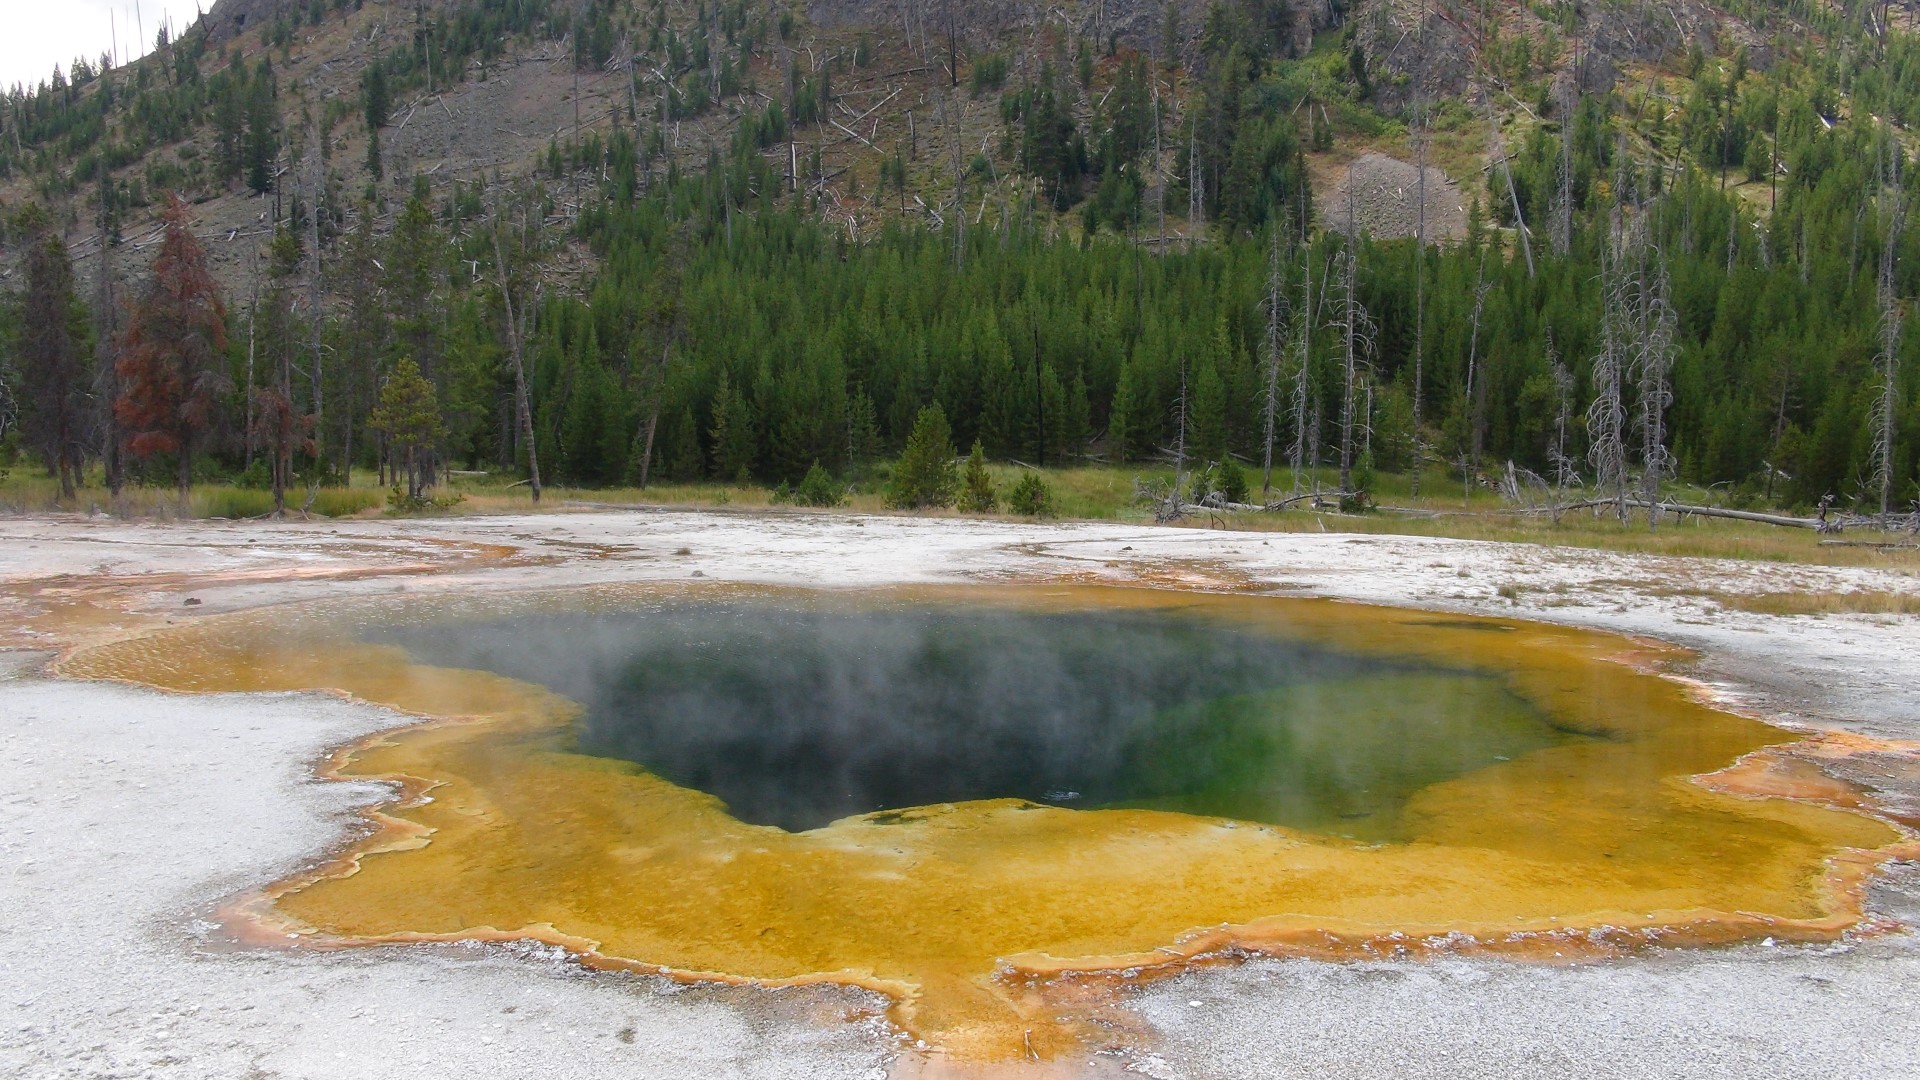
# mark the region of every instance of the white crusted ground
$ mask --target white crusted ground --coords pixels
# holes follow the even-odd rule
[[[20,653],[20,677],[0,678],[0,1077],[851,1077],[924,1074],[867,1015],[873,1002],[856,993],[681,990],[653,980],[585,975],[553,953],[492,948],[418,948],[323,954],[250,951],[224,944],[201,917],[223,896],[272,879],[339,840],[376,788],[312,781],[309,765],[323,749],[401,718],[314,695],[188,697],[38,678]],[[843,585],[1093,572],[1121,579],[1180,568],[1246,574],[1296,593],[1544,618],[1656,636],[1702,649],[1701,674],[1743,705],[1805,725],[1920,739],[1920,618],[1777,618],[1723,610],[1670,589],[1920,589],[1910,573],[1684,560],[1415,538],[1245,534],[1108,525],[1047,525],[792,514],[636,512],[389,522],[145,525],[71,518],[0,521],[0,638],[57,646],[28,622],[49,600],[37,587],[116,588],[115,603],[173,619],[285,600],[393,590],[524,589],[607,581],[693,578]],[[1562,969],[1467,961],[1333,965],[1269,961],[1191,974],[1141,991],[1129,1002],[1157,1035],[1127,1058],[1100,1065],[1158,1076],[1920,1076],[1920,942],[1905,932],[1836,949],[1746,947]],[[1875,898],[1882,911],[1915,920],[1913,875],[1899,876]]]

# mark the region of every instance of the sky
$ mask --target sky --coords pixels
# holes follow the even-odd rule
[[[138,0],[139,19],[136,23],[136,0],[0,0],[0,87],[10,88],[16,83],[33,84],[49,78],[56,62],[65,72],[74,57],[84,55],[92,62],[111,49],[115,36],[113,22],[118,24],[118,42],[123,61],[150,51],[163,16],[170,14],[177,33],[197,18],[195,0]],[[213,0],[201,0],[200,6],[210,7]],[[137,26],[144,24],[144,40]]]

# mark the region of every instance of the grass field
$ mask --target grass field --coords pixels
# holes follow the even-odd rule
[[[1464,491],[1459,480],[1432,471],[1417,499],[1407,476],[1382,474],[1376,480],[1376,498],[1385,508],[1356,514],[1304,508],[1273,512],[1204,513],[1185,517],[1173,525],[1278,532],[1344,532],[1429,536],[1580,547],[1651,554],[1838,565],[1920,567],[1920,548],[1908,538],[1870,532],[1852,539],[1907,544],[1892,547],[1826,542],[1812,531],[1730,520],[1666,516],[1657,530],[1649,530],[1643,514],[1623,525],[1607,512],[1569,511],[1557,523],[1545,514],[1520,514],[1486,490]],[[70,502],[59,500],[56,484],[36,469],[16,465],[0,484],[0,513],[82,512],[129,517],[239,519],[264,517],[272,512],[271,493],[224,484],[196,484],[183,511],[172,488],[127,488],[117,502],[94,479]],[[1152,510],[1135,497],[1137,481],[1168,480],[1171,471],[1161,467],[1088,466],[1045,470],[1058,519],[1152,522]],[[598,506],[641,506],[772,508],[775,493],[764,487],[701,483],[606,489],[546,488],[539,512],[559,512]],[[464,515],[535,511],[528,488],[510,477],[462,475],[432,492],[443,505],[411,513]],[[290,494],[289,509],[327,517],[390,515],[387,491],[363,473],[352,487],[319,489],[308,508],[305,488]],[[879,479],[852,484],[842,510],[887,513]],[[1023,470],[1016,466],[991,466],[996,484],[1004,494]],[[1706,492],[1677,490],[1668,493],[1678,501],[1711,502]],[[1290,472],[1275,470],[1275,493],[1294,490]],[[1259,471],[1250,469],[1248,478],[1258,492]],[[1319,478],[1323,487],[1332,487],[1331,470]],[[929,511],[930,516],[960,516],[952,511]]]

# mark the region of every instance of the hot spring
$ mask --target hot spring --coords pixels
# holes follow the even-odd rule
[[[437,719],[343,750],[330,773],[399,781],[405,792],[347,852],[242,904],[249,924],[327,944],[530,936],[570,947],[594,963],[745,982],[852,982],[889,993],[905,1030],[961,1056],[989,1058],[1081,1046],[1090,1031],[1058,1002],[1064,972],[1130,972],[1238,949],[1334,955],[1470,946],[1522,954],[1591,953],[1648,941],[1713,942],[1752,936],[1827,938],[1855,922],[1863,852],[1895,842],[1895,830],[1868,817],[1798,801],[1734,793],[1697,780],[1790,735],[1698,703],[1681,684],[1648,673],[1674,652],[1607,634],[1328,602],[1082,587],[953,587],[831,593],[720,586],[612,588],[550,595],[358,601],[219,617],[77,654],[65,672],[199,691],[331,688]]]
[[[675,602],[641,610],[404,627],[377,636],[438,667],[476,668],[547,686],[583,706],[576,746],[581,753],[630,761],[678,785],[714,795],[741,821],[803,832],[855,814],[1005,798],[1078,809],[1152,808],[1380,839],[1401,838],[1406,802],[1425,786],[1585,735],[1562,726],[1489,675],[1427,663],[1343,652],[1182,611],[1045,613],[966,606],[889,606],[866,610],[789,601]]]

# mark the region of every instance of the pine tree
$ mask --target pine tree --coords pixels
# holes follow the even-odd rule
[[[34,208],[29,226],[34,239],[28,252],[18,357],[20,367],[24,429],[29,443],[40,453],[50,475],[58,478],[62,497],[71,499],[82,476],[87,440],[88,393],[92,380],[86,313],[77,295],[66,245]]]
[[[1140,437],[1135,416],[1135,361],[1130,357],[1122,363],[1110,401],[1107,438],[1109,455],[1114,464],[1122,464],[1138,453]]]
[[[406,471],[408,503],[419,503],[424,485],[421,451],[433,448],[446,433],[435,389],[411,358],[401,358],[380,390],[379,401],[369,420],[370,426],[384,434],[390,447],[403,453]]]
[[[263,345],[274,374],[268,385],[249,387],[252,423],[249,432],[250,447],[258,445],[270,449],[270,474],[276,512],[284,512],[286,493],[292,482],[292,459],[296,452],[311,453],[313,418],[295,406],[293,388],[295,333],[290,280],[298,271],[301,255],[296,236],[284,226],[276,231],[268,267],[269,288],[252,314],[250,349],[254,340]]]
[[[986,459],[982,443],[976,438],[963,472],[958,500],[958,509],[970,513],[992,513],[998,506],[998,496],[986,466]]]
[[[856,470],[880,457],[884,453],[873,400],[863,389],[855,393],[850,404],[849,421],[849,465]]]
[[[132,309],[117,367],[122,391],[115,405],[116,415],[130,438],[128,449],[142,459],[165,453],[175,455],[179,496],[184,505],[191,481],[193,457],[217,420],[217,402],[229,383],[219,364],[226,345],[225,304],[207,266],[205,251],[192,233],[186,203],[170,193],[163,215],[165,231],[145,292]]]
[[[273,189],[273,169],[278,147],[278,117],[274,101],[274,84],[269,63],[263,59],[261,71],[253,81],[248,94],[245,149],[246,168],[248,185],[257,194],[265,194]]]
[[[426,377],[438,386],[442,383],[441,363],[443,344],[440,336],[444,323],[442,283],[444,251],[443,239],[427,200],[427,188],[419,182],[397,219],[386,244],[384,284],[391,323],[398,352],[413,359]]]
[[[958,479],[948,421],[939,404],[935,403],[921,409],[902,455],[896,464],[887,494],[887,505],[899,509],[913,509],[952,506],[955,500]]]
[[[691,406],[685,404],[672,421],[662,460],[663,473],[671,480],[678,482],[697,481],[703,473],[701,451],[698,438],[698,429]],[[636,450],[630,450],[628,457],[630,481],[637,483],[637,465],[640,458]],[[635,438],[636,444],[645,433],[636,429]]]
[[[751,405],[744,396],[735,391],[723,369],[712,403],[713,426],[711,430],[711,442],[715,478],[723,481],[744,483],[749,479],[758,456],[754,417]]]
[[[1024,470],[1007,497],[1008,508],[1014,512],[1028,516],[1051,516],[1054,512],[1054,503],[1052,491],[1038,471]]]
[[[1190,449],[1201,458],[1208,460],[1218,459],[1227,450],[1227,397],[1224,383],[1212,362],[1204,359],[1196,365],[1189,422],[1193,443]]]

